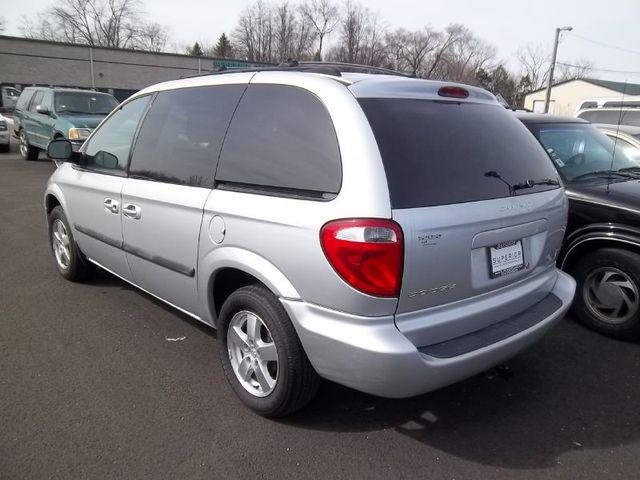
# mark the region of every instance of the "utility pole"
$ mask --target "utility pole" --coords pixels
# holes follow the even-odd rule
[[[571,31],[573,27],[569,26],[556,28],[554,45],[553,50],[551,63],[549,73],[548,83],[546,91],[545,106],[544,113],[548,113],[549,109],[551,90],[553,83],[553,79],[556,61],[560,34],[563,31]]]
[[[90,67],[91,87],[94,91],[95,89],[95,85],[94,66],[93,53],[93,49],[90,45],[89,47]]]

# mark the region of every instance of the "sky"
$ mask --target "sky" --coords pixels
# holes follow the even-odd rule
[[[555,28],[567,25],[573,26],[573,32],[564,35],[559,48],[558,61],[571,62],[580,59],[590,60],[595,67],[594,76],[603,79],[640,83],[640,0],[541,0],[533,1],[511,0],[446,0],[362,0],[362,4],[379,13],[391,28],[417,29],[427,24],[439,30],[454,22],[466,25],[477,35],[496,47],[499,58],[504,60],[511,69],[517,70],[518,64],[513,55],[519,47],[528,44],[540,44],[551,52]],[[242,9],[254,0],[142,0],[148,18],[169,26],[173,44],[184,45],[199,41],[212,44],[222,32],[232,32]],[[0,0],[0,11],[7,21],[6,35],[17,35],[22,15],[30,16],[52,5],[54,0]],[[612,49],[601,44],[617,47]],[[605,71],[612,70],[634,73]]]

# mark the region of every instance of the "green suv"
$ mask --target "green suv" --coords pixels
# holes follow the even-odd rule
[[[24,89],[17,102],[14,114],[14,133],[19,139],[20,153],[25,160],[36,160],[40,150],[46,149],[51,139],[66,139],[71,141],[75,151],[79,148],[95,127],[118,105],[118,101],[111,95],[88,90],[41,87],[29,87]]]

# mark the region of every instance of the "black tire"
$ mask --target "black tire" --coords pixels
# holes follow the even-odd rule
[[[577,281],[576,297],[573,303],[572,310],[577,320],[584,325],[602,334],[622,340],[633,341],[640,339],[640,255],[626,250],[611,248],[606,248],[592,252],[580,259],[570,272]]]
[[[80,281],[89,277],[92,270],[90,265],[78,247],[76,243],[71,229],[64,213],[60,205],[53,208],[48,217],[48,221],[49,243],[53,253],[55,266],[60,274],[69,281]],[[69,258],[68,265],[66,268],[57,260],[54,244],[54,229],[56,229],[58,221],[63,223],[68,237],[69,246],[68,248]]]
[[[218,335],[220,350],[220,359],[227,379],[235,392],[245,405],[260,415],[272,418],[287,416],[302,408],[310,402],[317,392],[321,380],[310,363],[288,316],[282,305],[272,293],[261,285],[252,285],[238,289],[228,297],[222,307],[218,322]],[[235,314],[243,311],[248,311],[256,314],[267,328],[277,350],[278,367],[276,383],[271,392],[267,396],[259,397],[246,390],[237,378],[232,366],[227,338],[230,323]]]
[[[3,144],[1,145],[0,146],[0,152],[1,152],[5,153],[10,151],[10,144]]]
[[[38,159],[39,153],[39,149],[29,144],[28,138],[24,129],[21,129],[19,133],[19,147],[20,153],[23,159],[29,161],[33,161]]]

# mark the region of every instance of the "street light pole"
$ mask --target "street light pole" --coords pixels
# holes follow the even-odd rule
[[[573,27],[569,26],[562,27],[556,28],[554,45],[553,50],[551,63],[549,73],[548,83],[546,91],[545,106],[544,113],[548,113],[549,109],[550,99],[554,73],[557,55],[560,33],[563,31],[571,31]]]

